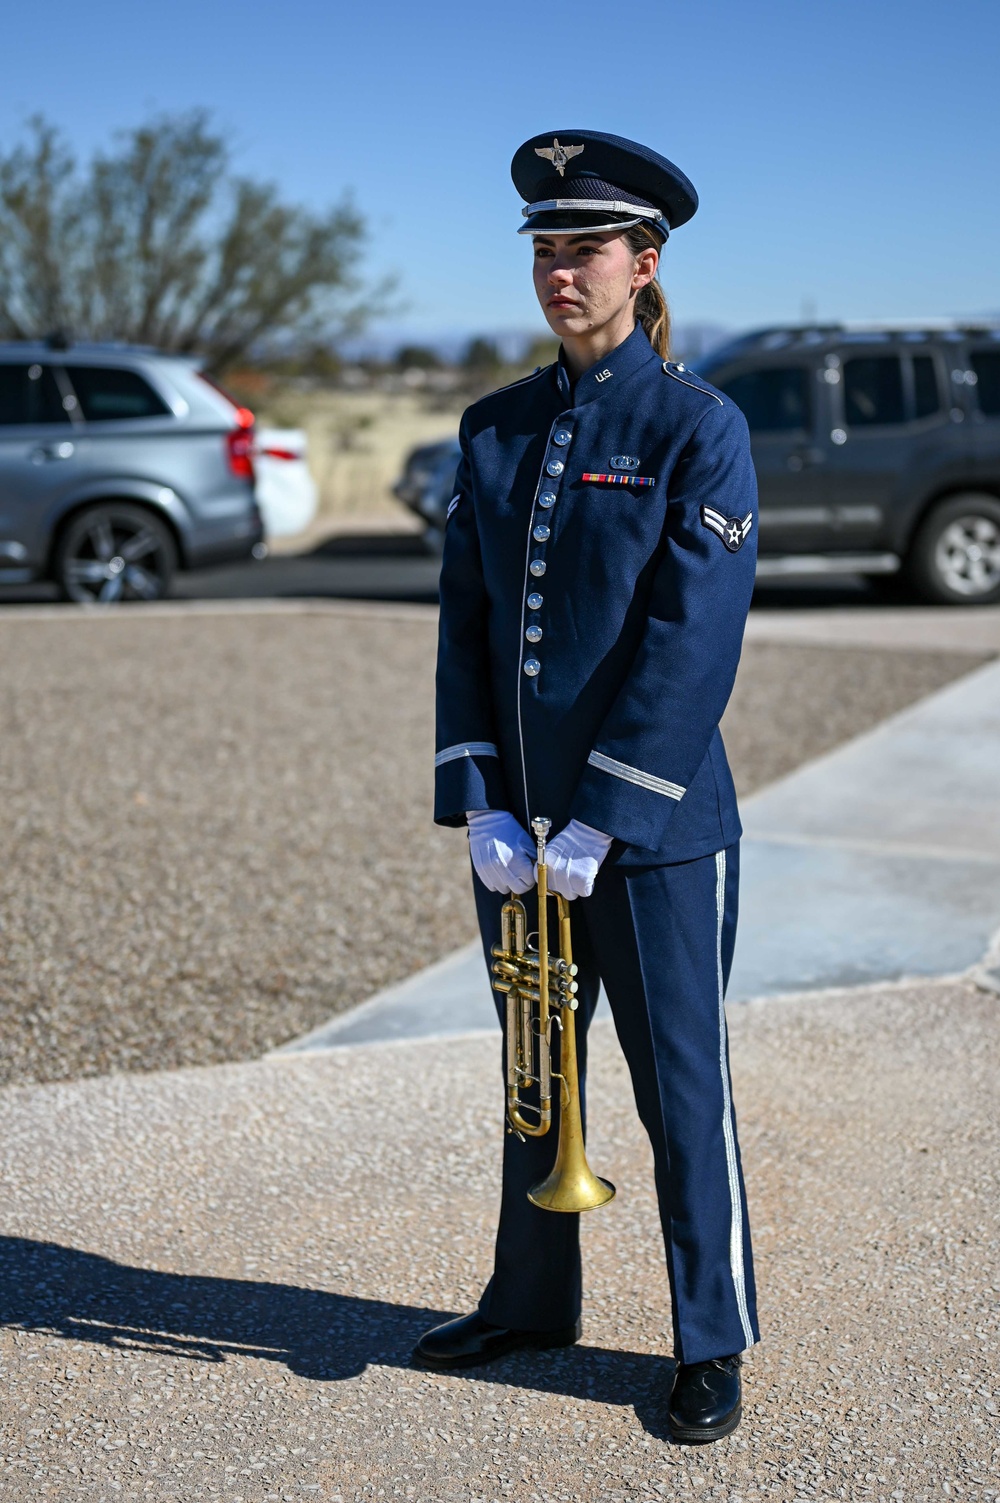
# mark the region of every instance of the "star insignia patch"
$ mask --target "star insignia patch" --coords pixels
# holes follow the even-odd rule
[[[753,522],[752,512],[743,519],[729,517],[706,505],[702,505],[700,514],[703,526],[717,534],[722,540],[728,551],[735,553],[741,548],[752,528]]]

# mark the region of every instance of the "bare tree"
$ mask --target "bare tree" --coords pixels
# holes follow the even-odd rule
[[[253,349],[306,337],[313,344],[359,326],[366,315],[354,270],[364,234],[364,223],[346,201],[321,214],[283,202],[274,186],[231,175],[226,143],[211,131],[204,111],[157,119],[121,135],[115,150],[97,154],[82,172],[57,131],[40,116],[29,122],[27,139],[0,158],[0,337],[33,338],[63,327],[79,338],[127,340],[178,352],[199,352],[214,370],[230,365]]]

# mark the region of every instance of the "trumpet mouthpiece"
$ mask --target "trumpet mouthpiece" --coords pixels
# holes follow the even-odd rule
[[[531,822],[532,830],[537,840],[544,840],[547,836],[551,828],[551,820],[543,817],[534,817]]]

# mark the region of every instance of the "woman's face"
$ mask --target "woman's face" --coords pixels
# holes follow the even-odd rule
[[[533,237],[534,251],[533,271],[535,291],[550,328],[560,339],[585,337],[631,314],[634,294],[654,278],[659,254],[651,247],[636,257],[619,230],[600,233],[540,235]]]

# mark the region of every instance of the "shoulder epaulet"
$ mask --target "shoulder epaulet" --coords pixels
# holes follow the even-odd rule
[[[487,393],[471,405],[475,406],[493,397],[514,389],[535,379],[540,375],[552,369],[555,361],[546,366],[539,366],[530,374]]]
[[[700,384],[699,378],[691,379],[694,373],[688,371],[684,364],[665,361],[661,363],[663,372],[678,382],[700,393],[717,401],[720,405],[724,405],[723,399],[707,385]]]

